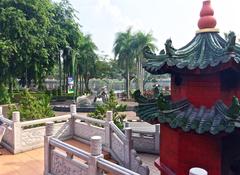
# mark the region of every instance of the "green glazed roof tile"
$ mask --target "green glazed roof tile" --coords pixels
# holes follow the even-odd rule
[[[169,102],[170,104],[170,109],[164,110],[160,110],[157,104],[158,99],[147,99],[142,96],[138,94],[139,95],[134,97],[139,104],[136,108],[137,115],[143,120],[152,123],[150,122],[168,123],[171,128],[181,128],[184,132],[194,131],[199,134],[202,134],[207,132],[215,135],[222,132],[230,133],[234,131],[236,127],[240,128],[239,121],[234,114],[232,117],[231,109],[235,111],[238,108],[240,112],[240,106],[238,100],[235,96],[233,99],[232,105],[228,108],[222,101],[218,101],[211,109],[207,109],[206,107],[202,106],[199,108],[197,108],[192,105],[186,100],[184,100],[174,103]],[[238,121],[238,125],[236,124]]]
[[[144,55],[147,60],[143,67],[145,68],[145,70],[153,74],[159,74],[171,72],[175,69],[186,69],[190,70],[199,69],[205,69],[208,67],[213,67],[217,66],[222,63],[226,63],[232,60],[239,64],[240,60],[240,45],[235,43],[236,35],[232,32],[230,33],[227,41],[222,38],[218,33],[214,32],[209,32],[207,33],[200,33],[195,36],[192,41],[185,46],[179,49],[174,49],[171,44],[166,44],[166,51],[170,52],[168,53],[164,51],[157,55],[153,53],[147,48],[144,49]]]

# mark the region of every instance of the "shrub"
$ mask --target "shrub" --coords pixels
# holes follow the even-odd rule
[[[125,105],[119,104],[115,95],[113,91],[111,89],[109,96],[109,98],[106,103],[101,105],[97,105],[95,112],[88,114],[88,116],[98,119],[104,120],[102,119],[106,118],[106,112],[109,111],[113,111],[113,121],[118,127],[118,128],[122,129],[124,127],[123,122],[124,118],[125,120],[126,115],[117,113],[125,111],[127,106]]]
[[[4,85],[0,84],[0,104],[9,104],[11,100],[9,99],[11,99],[6,87]]]
[[[44,118],[49,117],[53,117],[54,115],[53,111],[50,105],[50,98],[48,95],[44,94],[37,94],[36,96],[32,94],[29,93],[28,90],[24,90],[24,91],[20,93],[18,97],[19,99],[18,105],[15,105],[9,106],[9,110],[8,115],[10,118],[13,111],[19,111],[21,115],[21,121],[26,121],[31,120]]]

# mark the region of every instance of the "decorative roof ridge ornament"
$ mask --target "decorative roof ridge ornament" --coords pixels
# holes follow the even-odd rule
[[[165,45],[166,54],[170,56],[171,57],[173,56],[171,55],[175,55],[173,54],[177,51],[176,50],[172,45],[172,41],[170,37],[169,39],[166,40]]]
[[[200,30],[197,31],[197,35],[198,33],[213,32],[219,32],[219,30],[217,29],[215,29],[217,22],[215,18],[214,17],[214,11],[212,7],[211,6],[211,0],[205,0],[204,2],[203,0],[203,4],[200,14],[200,18],[198,22],[198,26]]]
[[[236,44],[236,34],[232,31],[228,34],[227,39],[228,37],[225,50],[228,52],[234,52]]]

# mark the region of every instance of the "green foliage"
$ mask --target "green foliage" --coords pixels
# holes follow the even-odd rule
[[[126,116],[127,115],[121,114],[118,113],[121,112],[125,111],[127,106],[125,105],[119,104],[117,101],[117,99],[112,89],[110,92],[108,101],[104,104],[100,105],[97,106],[95,112],[89,114],[89,116],[94,118],[104,120],[102,119],[106,118],[106,112],[109,111],[113,111],[113,120],[117,127],[118,126],[121,130],[124,126],[123,125],[123,121]]]
[[[84,79],[88,82],[95,72],[94,62],[96,55],[94,55],[94,51],[96,48],[89,35],[84,36],[81,31],[79,23],[75,15],[75,11],[68,0],[63,0],[56,2],[49,0],[18,0],[14,1],[10,0],[2,0],[0,3],[0,72],[0,83],[8,84],[11,91],[15,80],[20,79],[19,83],[23,86],[29,86],[32,82],[40,88],[42,88],[43,80],[50,74],[55,71],[57,64],[58,66],[59,78],[65,81],[67,76],[73,76],[75,70],[80,69],[76,67],[78,58],[85,59],[78,65],[83,65],[85,75]],[[60,60],[62,56],[63,61]]]
[[[131,97],[130,96],[130,81],[133,77],[137,78],[138,88],[141,89],[143,88],[143,81],[142,64],[144,60],[143,51],[143,47],[147,46],[152,50],[156,50],[156,46],[153,43],[154,39],[151,33],[146,34],[140,31],[135,33],[132,32],[131,28],[130,28],[125,32],[121,32],[117,33],[116,38],[114,42],[113,49],[114,54],[117,59],[119,67],[123,70],[122,76],[126,79],[126,87],[127,98]],[[131,78],[131,75],[135,75],[133,76]]]
[[[0,104],[9,104],[10,102],[10,96],[5,86],[1,84],[0,85]]]
[[[29,93],[28,90],[24,90],[20,95],[19,98],[19,102],[17,106],[12,106],[14,105],[9,106],[9,111],[8,116],[11,117],[12,112],[15,111],[19,111],[21,115],[21,119],[22,121],[26,121],[44,118],[49,117],[53,117],[54,115],[53,111],[50,105],[50,98],[49,96],[44,94],[40,95],[34,95]]]

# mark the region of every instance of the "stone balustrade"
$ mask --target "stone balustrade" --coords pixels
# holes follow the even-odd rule
[[[67,115],[56,117],[42,119],[30,121],[26,121],[22,122],[20,120],[20,113],[17,111],[12,113],[12,120],[10,120],[0,115],[0,119],[4,124],[6,127],[6,131],[2,141],[3,146],[11,152],[15,154],[18,153],[38,148],[43,146],[44,145],[44,141],[45,123],[48,122],[54,122],[54,132],[55,136],[62,139],[63,140],[70,138],[70,129],[69,118],[71,118],[71,115]]]
[[[65,174],[94,175],[102,175],[106,173],[116,174],[121,175],[141,175],[118,165],[110,162],[104,159],[102,153],[102,141],[101,143],[102,138],[99,136],[95,136],[91,137],[90,141],[91,149],[90,153],[78,149],[57,139],[52,137],[53,131],[53,123],[47,123],[46,128],[46,132],[44,140],[44,147],[45,145],[44,153],[44,163],[45,161],[44,170],[44,175],[61,175]],[[73,158],[77,157],[77,159]]]
[[[102,138],[101,141],[104,150],[110,153],[113,158],[118,161],[120,165],[126,167],[124,168],[133,169],[137,172],[139,171],[143,175],[149,174],[149,167],[142,165],[142,163],[137,156],[136,152],[133,147],[132,134],[132,128],[126,128],[124,133],[114,124],[112,120],[113,116],[111,111],[106,112],[107,117],[105,121],[87,117],[81,116],[76,113],[76,105],[70,105],[71,115],[66,115],[58,117],[47,118],[38,120],[20,122],[20,112],[14,112],[12,116],[12,121],[0,116],[1,121],[8,125],[8,129],[5,136],[4,135],[3,144],[7,149],[13,153],[17,153],[26,151],[41,147],[44,145],[44,140],[47,138],[43,136],[46,131],[46,136],[50,133],[49,135],[54,135],[54,137],[60,140],[64,140],[68,139],[73,138],[80,141],[84,143],[90,144],[92,136],[99,136]],[[53,128],[49,129],[48,127],[40,126],[46,123]]]
[[[155,131],[137,130],[132,130],[132,134],[133,146],[136,151],[146,153],[159,154],[160,146],[159,148],[160,142],[160,124],[156,124],[155,127]],[[125,123],[125,128],[127,128],[129,127],[129,123]]]

